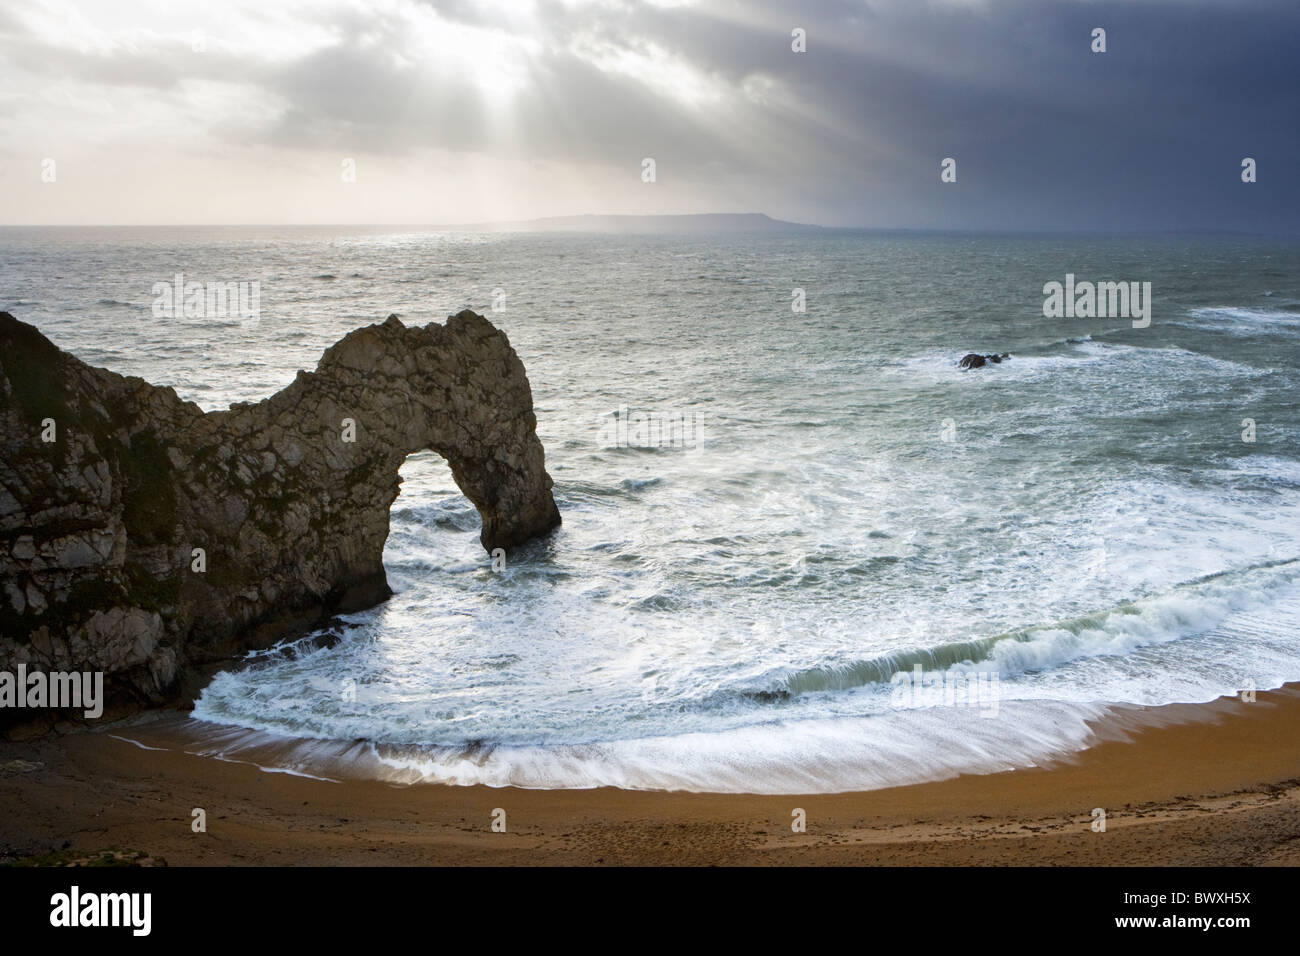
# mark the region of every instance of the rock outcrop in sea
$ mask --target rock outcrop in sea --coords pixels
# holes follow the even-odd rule
[[[958,367],[964,370],[979,368],[989,364],[998,364],[1011,357],[1009,353],[993,354],[968,353],[958,363]]]
[[[182,699],[196,690],[192,677],[233,656],[305,632],[339,614],[365,609],[390,596],[381,558],[403,463],[412,452],[433,448],[448,461],[458,486],[481,513],[483,547],[509,550],[560,524],[525,370],[505,335],[482,316],[467,310],[439,324],[408,328],[396,317],[351,333],[325,351],[316,368],[264,401],[206,413],[168,388],[87,365],[6,312],[0,318],[0,670],[103,671],[108,702],[115,711]],[[0,725],[34,714],[0,710]]]

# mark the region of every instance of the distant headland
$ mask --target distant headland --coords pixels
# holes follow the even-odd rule
[[[540,218],[524,220],[446,225],[447,231],[485,232],[580,232],[626,234],[698,234],[773,232],[830,232],[826,227],[778,220],[762,213],[710,213],[671,215],[601,215],[591,214]]]

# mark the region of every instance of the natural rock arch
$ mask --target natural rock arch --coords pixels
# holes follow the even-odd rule
[[[167,700],[199,669],[322,623],[334,614],[365,609],[390,595],[381,557],[403,462],[412,452],[433,448],[448,461],[457,484],[481,514],[483,547],[510,549],[560,524],[523,365],[500,329],[468,309],[440,324],[408,329],[397,317],[353,332],[325,351],[317,367],[265,401],[207,413],[166,388],[84,364],[8,313],[0,313],[0,422],[4,451],[0,474],[0,669],[102,670],[116,704]],[[40,437],[52,420],[55,441]],[[195,571],[198,548],[206,567]]]

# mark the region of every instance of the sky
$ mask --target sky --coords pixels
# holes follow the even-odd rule
[[[0,0],[0,224],[462,223],[574,214],[756,212],[796,222],[876,228],[1099,231],[1219,229],[1300,235],[1300,3],[1295,0],[806,0],[802,1],[634,0]],[[956,182],[941,182],[941,163],[955,159]],[[1256,182],[1242,183],[1242,161],[1256,162]],[[1093,52],[1095,28],[1105,29],[1106,52]]]

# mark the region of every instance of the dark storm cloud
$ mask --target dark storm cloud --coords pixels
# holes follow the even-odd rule
[[[1104,5],[1014,2],[981,4],[857,3],[580,7],[548,2],[541,9],[542,54],[532,60],[510,137],[495,143],[473,91],[449,78],[443,86],[412,92],[402,75],[342,43],[336,49],[296,65],[269,82],[303,111],[276,136],[321,138],[386,131],[395,145],[436,144],[468,149],[512,148],[547,159],[628,163],[644,152],[686,177],[723,169],[760,193],[765,186],[839,222],[979,228],[1295,228],[1300,210],[1294,178],[1300,146],[1300,4],[1262,1],[1238,3],[1153,2]],[[635,52],[653,46],[668,52],[733,94],[719,111],[686,108],[634,81],[596,71],[571,51],[579,38]],[[480,4],[432,3],[442,16],[482,27],[493,22]],[[774,95],[765,104],[739,94],[752,79],[770,85]],[[1238,176],[1245,155],[1260,162],[1260,182],[1245,187]],[[950,155],[958,160],[958,184],[939,184],[939,161]],[[791,53],[789,31],[795,25],[808,30],[808,53]],[[1091,52],[1091,29],[1107,29],[1107,53]],[[346,76],[348,92],[331,91],[330,76]]]

